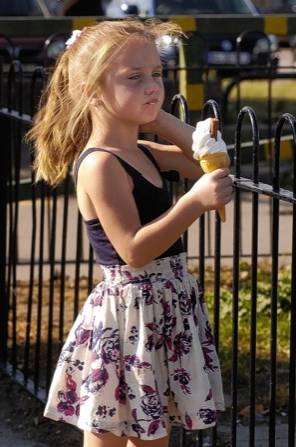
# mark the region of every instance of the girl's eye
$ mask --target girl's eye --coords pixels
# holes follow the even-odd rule
[[[132,75],[134,76],[127,78],[131,80],[135,80],[139,79],[141,75]],[[153,75],[155,77],[162,77],[162,72],[154,72]]]

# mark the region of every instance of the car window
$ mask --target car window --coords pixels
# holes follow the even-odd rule
[[[243,0],[186,0],[186,2],[183,0],[156,0],[156,14],[161,14],[165,15],[172,14],[189,14],[210,13],[214,14],[221,13],[235,13],[246,14],[251,12],[250,8],[247,5]]]
[[[33,15],[41,16],[43,15],[38,3],[36,0],[0,0],[0,16],[35,16]]]

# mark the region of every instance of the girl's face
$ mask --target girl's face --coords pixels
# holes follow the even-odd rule
[[[154,120],[162,106],[164,99],[164,89],[162,77],[162,68],[160,59],[155,44],[143,38],[130,38],[127,43],[110,66],[105,75],[103,88],[103,92],[100,99],[103,101],[105,107],[110,114],[130,123],[140,125]]]

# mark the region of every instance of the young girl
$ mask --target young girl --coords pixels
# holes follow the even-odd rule
[[[84,447],[168,446],[171,422],[179,422],[189,431],[215,426],[217,411],[225,410],[220,368],[202,292],[193,275],[187,271],[186,258],[181,235],[206,210],[220,208],[232,199],[232,181],[226,168],[202,176],[191,149],[193,128],[160,109],[164,100],[161,62],[157,49],[158,38],[164,35],[181,36],[182,30],[174,23],[151,20],[144,23],[136,19],[127,19],[120,21],[106,21],[74,33],[58,62],[45,93],[28,138],[33,141],[36,149],[35,167],[37,180],[43,179],[53,186],[63,180],[73,162],[78,204],[98,263],[105,278],[92,290],[75,321],[61,352],[52,381],[44,416],[75,425],[84,431]],[[172,206],[162,172],[176,169],[182,177],[197,180],[191,189]],[[155,132],[175,145],[164,145],[138,139],[139,130]]]

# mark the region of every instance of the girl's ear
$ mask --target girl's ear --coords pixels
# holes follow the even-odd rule
[[[103,101],[97,96],[96,95],[91,99],[90,104],[95,107],[99,107],[103,105]]]

